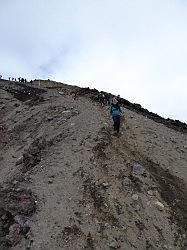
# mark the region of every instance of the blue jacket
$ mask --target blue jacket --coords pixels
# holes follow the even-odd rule
[[[112,104],[110,110],[110,114],[112,117],[121,115],[122,113],[122,111],[119,105],[117,103],[116,105]]]

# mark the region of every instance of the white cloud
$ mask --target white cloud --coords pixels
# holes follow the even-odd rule
[[[0,19],[0,31],[2,35],[0,46],[0,69],[7,77],[11,74],[22,75],[35,78],[40,77],[55,79],[59,81],[106,90],[122,96],[166,117],[187,121],[187,102],[185,94],[187,90],[186,84],[187,78],[186,70],[187,66],[187,14],[187,3],[183,1],[165,0],[166,1],[156,0],[151,1],[145,0],[126,0],[122,1],[102,0],[58,0],[54,1],[44,0],[32,0],[28,1],[20,0],[8,1],[0,1],[1,14]]]

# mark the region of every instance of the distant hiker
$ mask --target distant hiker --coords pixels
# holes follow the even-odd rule
[[[107,105],[110,105],[110,94],[106,93],[105,94],[105,100]]]
[[[105,93],[102,92],[98,94],[97,99],[100,104],[102,107],[107,104],[107,101]]]
[[[2,75],[0,75],[0,79],[2,79]]]
[[[14,81],[14,78],[12,76],[12,81]]]
[[[114,124],[113,127],[114,125],[114,130],[116,131],[115,134],[117,133],[118,135],[120,128],[120,120],[122,113],[122,111],[120,107],[119,103],[116,98],[113,98],[112,101],[110,111],[110,115],[112,116]]]
[[[118,103],[121,104],[121,99],[120,95],[117,95],[116,100],[117,98]]]
[[[11,79],[11,77],[9,77],[9,82]]]
[[[105,105],[105,97],[104,93],[101,93],[100,96],[100,105],[103,106]]]
[[[19,83],[21,80],[20,76],[18,79]]]

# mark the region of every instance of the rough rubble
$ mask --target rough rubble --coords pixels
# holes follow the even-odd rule
[[[186,235],[186,212],[187,156],[187,146],[186,125],[178,121],[166,120],[141,108],[140,105],[132,104],[125,100],[121,100],[126,110],[120,137],[114,137],[112,129],[112,123],[107,114],[109,108],[98,105],[96,97],[99,91],[86,88],[80,88],[50,81],[34,81],[32,85],[28,84],[15,84],[5,81],[0,81],[0,174],[0,249],[4,250],[11,247],[15,250],[32,249],[36,250],[65,249],[123,249],[127,250],[162,249],[182,250],[187,248]]]

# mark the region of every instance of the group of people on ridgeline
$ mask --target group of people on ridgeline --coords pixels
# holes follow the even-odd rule
[[[27,83],[27,79],[26,78],[18,77],[20,78],[15,78],[11,77],[13,78],[9,77],[9,81],[13,81],[18,82],[16,81],[23,83]]]
[[[27,79],[22,77],[15,78],[13,77],[9,77],[9,81],[19,82],[23,83],[27,83]],[[0,81],[2,79],[2,75],[0,75]]]
[[[123,112],[120,106],[120,99],[121,101],[120,95],[117,96],[112,98],[112,100],[111,102],[110,94],[101,92],[98,95],[97,99],[101,106],[102,108],[105,105],[110,105],[110,116],[112,116],[113,122],[114,131],[114,135],[118,135],[120,131],[120,125],[122,116],[124,111]]]

